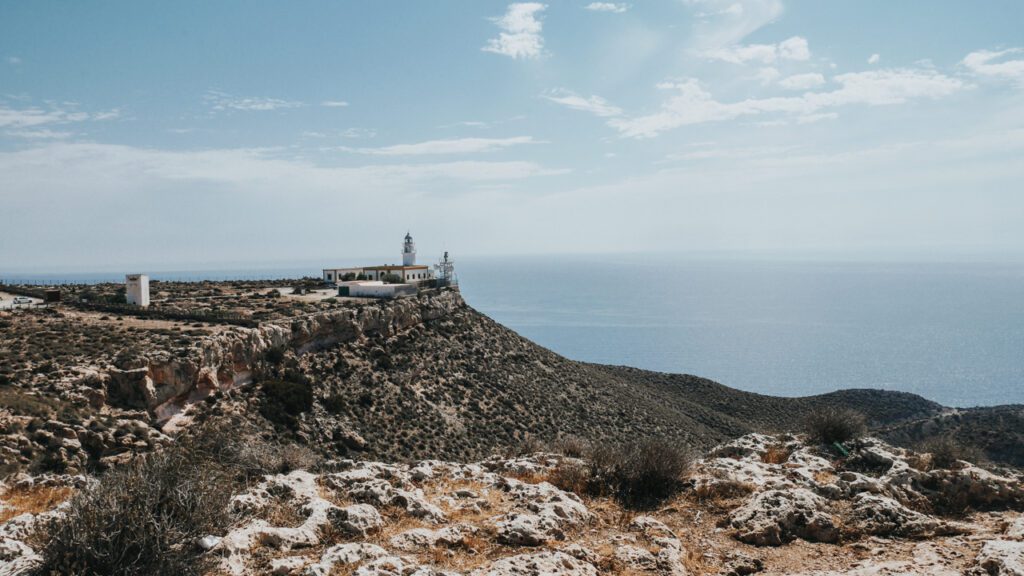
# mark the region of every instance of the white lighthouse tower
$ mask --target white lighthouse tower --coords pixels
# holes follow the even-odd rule
[[[415,266],[416,252],[414,242],[411,234],[407,232],[406,237],[405,235],[402,254],[403,260],[403,266]]]

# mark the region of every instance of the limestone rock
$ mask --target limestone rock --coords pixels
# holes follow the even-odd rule
[[[565,536],[556,520],[550,517],[527,513],[511,513],[506,515],[495,524],[498,530],[498,540],[502,543],[514,546],[540,546],[552,539],[562,540]]]
[[[537,553],[519,555],[499,560],[487,567],[473,571],[469,576],[596,576],[597,572],[594,566],[562,552],[545,551]]]
[[[857,530],[866,534],[883,536],[922,537],[940,534],[951,534],[962,533],[964,529],[909,509],[893,499],[883,496],[866,493],[855,495],[850,520]]]
[[[730,524],[737,530],[736,537],[743,542],[760,546],[778,546],[797,537],[816,542],[835,542],[838,538],[839,532],[831,516],[827,511],[827,505],[824,499],[805,489],[796,488],[788,490],[771,490],[757,494],[745,505],[734,511],[730,517]]]
[[[369,533],[380,529],[383,525],[383,521],[376,508],[367,504],[355,504],[344,508],[332,509],[331,522],[334,526],[347,533],[364,537]]]
[[[977,557],[977,574],[992,576],[1024,576],[1024,542],[1001,540],[993,540],[985,543]]]
[[[387,556],[387,551],[377,545],[364,543],[346,543],[332,546],[325,551],[318,562],[306,567],[303,573],[304,576],[329,576],[336,566],[354,564]]]

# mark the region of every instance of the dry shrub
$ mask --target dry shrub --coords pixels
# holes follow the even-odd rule
[[[805,420],[805,430],[811,440],[823,444],[841,443],[856,439],[864,435],[867,429],[865,417],[860,413],[852,409],[833,407],[823,407],[809,414]]]
[[[511,458],[524,456],[537,453],[545,452],[547,448],[544,442],[532,435],[526,434],[517,445],[511,447],[506,451],[505,456]]]
[[[950,435],[924,441],[916,447],[918,452],[930,454],[926,464],[929,469],[945,469],[954,470],[962,467],[961,462],[977,462],[982,460],[982,456],[976,447],[959,442]]]
[[[774,444],[769,447],[761,457],[762,462],[770,464],[784,464],[789,458],[792,452],[783,445],[779,444]]]
[[[590,456],[591,465],[589,491],[593,495],[612,495],[627,507],[637,509],[654,507],[679,492],[682,487],[682,477],[692,460],[690,452],[664,441],[651,439],[635,444],[611,447],[606,446],[593,450]]]
[[[579,462],[563,460],[549,473],[547,481],[560,489],[573,492],[579,495],[586,495],[591,479],[591,475],[590,470],[586,464]]]
[[[292,462],[294,450],[270,445],[256,437],[243,435],[237,426],[204,425],[188,437],[182,437],[163,451],[139,456],[126,464],[108,471],[95,487],[79,492],[72,500],[67,514],[44,527],[43,561],[38,573],[76,574],[84,576],[112,574],[129,575],[199,575],[208,567],[208,561],[197,547],[197,540],[208,534],[223,534],[234,520],[228,506],[231,496],[253,479],[263,474],[283,472]]]
[[[553,442],[550,448],[550,451],[569,457],[576,458],[581,458],[590,451],[591,447],[590,443],[580,437],[572,435],[560,437]]]
[[[699,501],[703,502],[714,503],[730,500],[747,496],[755,491],[756,487],[753,483],[730,480],[723,479],[715,482],[703,482],[697,485],[693,492],[693,496]]]

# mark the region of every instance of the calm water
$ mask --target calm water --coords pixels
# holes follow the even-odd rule
[[[776,395],[808,395],[854,386],[911,391],[953,407],[1024,402],[1024,267],[1019,264],[890,264],[671,260],[663,256],[610,256],[477,259],[458,259],[458,271],[464,296],[471,305],[532,340],[574,359],[704,376],[741,389]],[[150,274],[155,278],[178,279],[283,278],[320,274],[314,264],[307,268],[169,272]],[[123,275],[4,276],[9,280],[117,281]]]
[[[487,260],[462,259],[458,269],[464,295],[470,304],[527,337],[570,358],[704,376],[740,389],[778,395],[806,395],[853,387],[882,388],[914,392],[947,405],[960,406],[1024,403],[1024,267],[1017,265],[971,264],[900,264],[668,261],[664,257],[605,257]]]

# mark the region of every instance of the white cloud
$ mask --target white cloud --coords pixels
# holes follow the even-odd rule
[[[371,138],[375,137],[377,133],[375,129],[363,128],[347,128],[341,132],[341,136],[352,139],[367,138]]]
[[[1009,55],[1024,54],[1024,48],[1012,48],[1000,51],[979,50],[969,54],[963,59],[962,64],[974,73],[982,76],[997,77],[1024,80],[1024,59],[1009,59],[1004,57]]]
[[[20,65],[22,62],[21,58],[20,58],[16,56],[10,56],[6,57],[6,59],[7,64],[16,65]]]
[[[817,113],[804,115],[797,118],[797,124],[808,124],[818,122],[824,120],[832,120],[839,117],[838,113],[832,112],[826,113]]]
[[[509,4],[505,15],[493,20],[502,31],[497,38],[490,39],[481,50],[509,56],[515,59],[522,58],[538,58],[543,51],[542,24],[538,17],[540,12],[546,9],[546,5],[534,2]]]
[[[763,67],[757,72],[756,78],[763,84],[770,84],[776,80],[780,75],[779,70],[773,67]]]
[[[16,109],[0,104],[0,128],[11,127],[20,128],[53,124],[64,124],[77,122],[110,120],[119,116],[120,112],[116,109],[91,113],[83,112],[67,107],[52,107],[48,109],[33,106],[28,108]]]
[[[778,18],[785,11],[781,0],[683,0],[685,4],[692,6],[697,10],[694,33],[693,48],[698,52],[706,51],[736,44],[743,40],[746,36]]]
[[[330,100],[325,101],[321,102],[321,106],[333,108],[348,107],[349,105],[348,101]]]
[[[876,53],[874,53],[867,59],[867,63],[873,65],[879,63],[880,59],[880,54]]]
[[[34,140],[56,140],[69,138],[75,135],[73,132],[63,131],[56,131],[46,128],[31,130],[18,130],[6,131],[4,135],[20,138]]]
[[[268,111],[301,107],[305,104],[301,102],[272,98],[260,97],[237,97],[220,91],[210,90],[204,98],[214,111],[226,111],[230,110],[241,111]]]
[[[349,151],[365,154],[384,156],[446,155],[451,154],[463,154],[488,152],[519,145],[541,143],[528,136],[500,138],[469,138],[434,140],[410,144],[401,144],[376,148],[367,148],[349,149]]]
[[[624,136],[638,138],[655,136],[661,132],[683,126],[734,119],[739,117],[773,113],[807,116],[826,109],[849,105],[869,105],[873,106],[899,104],[914,99],[944,97],[966,87],[964,82],[932,70],[888,69],[838,75],[833,79],[841,86],[837,89],[824,92],[809,92],[799,96],[788,97],[754,98],[731,103],[719,102],[694,79],[662,83],[657,87],[672,92],[671,96],[663,103],[660,111],[653,114],[631,118],[614,118],[608,122]]]
[[[744,64],[750,62],[756,62],[766,64],[771,64],[779,60],[804,61],[810,59],[810,52],[807,40],[799,36],[795,36],[776,44],[761,44],[733,45],[707,50],[701,53],[707,58],[738,64]]]
[[[584,7],[588,10],[601,12],[622,13],[627,11],[630,7],[630,5],[624,3],[602,2],[593,2]]]
[[[621,108],[614,106],[601,97],[594,95],[587,97],[580,96],[568,91],[560,90],[546,95],[542,95],[543,98],[570,108],[576,110],[584,111],[602,117],[611,117],[618,116],[622,114]]]
[[[818,73],[806,73],[800,74],[792,75],[782,79],[777,83],[782,87],[791,90],[806,90],[820,86],[825,83],[825,79],[823,75]]]

